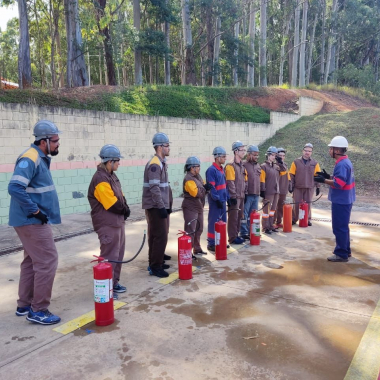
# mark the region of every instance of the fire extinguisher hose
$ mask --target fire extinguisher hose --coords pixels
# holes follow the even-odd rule
[[[309,202],[304,202],[309,204],[317,202],[323,195],[323,192],[318,198],[314,200]],[[293,202],[289,203],[285,202],[283,203],[286,204],[284,203],[292,205],[293,204],[299,204],[303,202]]]
[[[146,237],[146,230],[144,230],[144,233],[142,243],[138,251],[137,252],[131,259],[124,261],[108,260],[98,256],[94,255],[93,256],[97,259],[92,261],[91,262],[97,261],[98,262],[106,262],[123,264],[128,263],[132,261],[138,256],[142,249],[145,243]]]

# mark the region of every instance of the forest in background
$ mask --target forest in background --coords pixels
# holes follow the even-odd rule
[[[176,85],[262,87],[273,85],[288,87],[304,87],[311,83],[360,87],[379,95],[380,0],[143,0],[18,0],[19,17],[9,21],[6,29],[0,32],[0,76],[20,84],[20,88],[43,88],[75,87],[99,84],[127,86],[153,84]],[[12,4],[15,0],[1,0],[2,7]]]

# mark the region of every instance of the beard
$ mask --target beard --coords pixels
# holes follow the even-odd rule
[[[59,152],[58,148],[57,148],[53,151],[51,151],[50,155],[53,156],[57,156]]]

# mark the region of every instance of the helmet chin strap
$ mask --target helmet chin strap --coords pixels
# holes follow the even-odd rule
[[[48,155],[51,155],[50,144],[50,139],[51,138],[47,137],[47,141]]]

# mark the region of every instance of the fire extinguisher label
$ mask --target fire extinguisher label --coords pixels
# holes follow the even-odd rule
[[[300,209],[299,212],[299,219],[304,219],[305,215],[305,211],[302,209]]]
[[[253,234],[255,236],[260,236],[260,225],[258,220],[254,220],[251,226],[251,234]]]
[[[215,245],[220,245],[220,233],[219,233],[215,231]]]
[[[94,279],[94,301],[98,303],[106,303],[110,301],[110,281],[109,279],[103,280],[98,280]]]
[[[192,265],[192,255],[191,250],[180,249],[179,252],[179,257],[181,266],[182,265]]]

